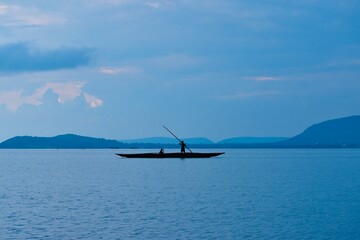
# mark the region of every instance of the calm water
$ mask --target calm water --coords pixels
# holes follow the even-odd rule
[[[360,150],[227,150],[224,156],[211,159],[166,160],[156,159],[125,159],[115,156],[114,152],[126,152],[130,150],[0,150],[0,239],[202,239],[360,239]]]

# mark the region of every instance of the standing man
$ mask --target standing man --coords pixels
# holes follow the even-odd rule
[[[181,140],[180,144],[181,146],[181,153],[185,153],[185,149],[186,145],[183,140],[182,142]]]

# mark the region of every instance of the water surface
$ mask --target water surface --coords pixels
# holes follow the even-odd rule
[[[252,150],[241,149],[237,150],[227,150],[225,155],[209,159],[126,159],[115,156],[115,152],[128,152],[131,150],[0,150],[0,239],[201,239],[360,239],[360,150],[355,149],[295,150],[258,149]]]

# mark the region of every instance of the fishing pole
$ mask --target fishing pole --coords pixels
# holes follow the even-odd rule
[[[170,133],[180,142],[182,142],[182,140],[181,140],[172,132],[165,126],[163,125],[164,128]],[[186,144],[185,143],[185,147],[192,153],[192,151],[188,148]]]

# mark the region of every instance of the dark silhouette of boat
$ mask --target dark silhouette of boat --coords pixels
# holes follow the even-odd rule
[[[184,141],[180,140],[177,136],[166,127],[163,125],[164,128],[178,140],[181,146],[181,152],[169,153],[165,153],[163,148],[161,148],[160,152],[156,153],[141,153],[121,154],[122,153],[116,154],[116,155],[127,158],[182,158],[180,159],[189,158],[208,158],[218,156],[224,154],[224,152],[212,153],[198,153],[192,152],[190,148],[186,145]],[[189,150],[189,152],[185,152],[185,148]]]
[[[123,153],[116,154],[116,155],[127,158],[208,158],[218,156],[224,154],[224,152],[212,153],[199,153],[191,152],[188,152],[184,153],[142,153],[122,154]]]

